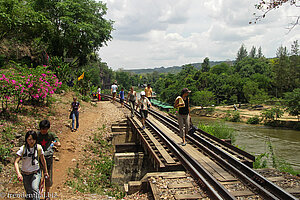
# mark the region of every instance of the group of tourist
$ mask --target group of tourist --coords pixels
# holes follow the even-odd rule
[[[45,200],[50,200],[50,189],[53,183],[53,152],[54,154],[53,146],[60,147],[61,145],[58,138],[56,134],[52,132],[49,132],[50,126],[50,122],[47,120],[42,120],[39,124],[39,131],[37,132],[33,130],[28,131],[25,136],[25,144],[19,148],[14,164],[17,175],[17,179],[21,182],[22,180],[26,193],[26,199],[30,199],[37,200],[41,198],[41,196],[45,197]],[[46,188],[44,196],[39,192],[43,186],[44,182]],[[22,160],[22,166],[20,171],[19,167],[19,161]]]
[[[182,138],[182,145],[185,146],[186,142],[185,138],[187,133],[188,133],[190,126],[190,122],[191,120],[190,115],[189,104],[189,100],[188,96],[191,91],[187,88],[183,88],[180,95],[175,99],[174,107],[179,109],[178,110],[178,121],[179,125],[180,135]],[[145,129],[145,121],[147,117],[148,113],[148,109],[152,106],[150,100],[151,102],[152,94],[152,89],[150,84],[148,84],[144,91],[141,92],[139,100],[137,100],[137,96],[133,86],[131,88],[127,96],[127,101],[130,105],[131,111],[131,117],[134,117],[134,111],[135,105],[136,103],[136,108],[140,108],[140,113],[142,120],[142,125],[143,125],[142,129]],[[112,103],[116,101],[117,91],[118,87],[116,82],[114,82],[114,83],[111,87],[111,93],[113,97]],[[119,95],[121,106],[122,107],[124,107],[125,96],[124,93],[124,88],[121,88]]]
[[[40,189],[45,181],[45,200],[49,200],[49,191],[53,183],[52,179],[53,163],[53,146],[59,147],[61,145],[57,136],[55,133],[49,132],[50,127],[50,123],[48,120],[44,120],[39,123],[39,130],[38,132],[31,130],[26,133],[25,138],[25,145],[21,146],[17,152],[17,156],[14,164],[18,180],[23,182],[27,199],[41,199]],[[145,123],[148,113],[148,109],[152,106],[150,100],[152,97],[152,89],[149,83],[143,92],[140,93],[140,99],[137,98],[137,94],[133,86],[130,89],[127,96],[127,102],[129,103],[131,110],[131,117],[135,117],[135,109],[139,108],[142,121],[142,129],[145,129]],[[178,120],[180,132],[180,136],[182,137],[182,145],[185,146],[186,142],[185,137],[189,130],[190,122],[189,100],[188,96],[191,91],[187,88],[183,88],[180,96],[177,97],[175,101],[174,107],[179,109],[178,116]],[[79,119],[80,103],[78,102],[76,97],[74,97],[70,109],[70,119],[72,119],[72,126],[71,131],[73,132],[78,130],[79,126]],[[118,88],[116,81],[111,87],[111,93],[113,97],[112,102],[115,102]],[[124,88],[121,88],[119,95],[121,107],[124,107],[125,95]],[[97,90],[98,96],[98,100],[100,100],[101,87]],[[20,171],[18,162],[22,159],[22,166]],[[42,177],[42,170],[43,172],[43,180]],[[76,126],[74,125],[76,120]]]

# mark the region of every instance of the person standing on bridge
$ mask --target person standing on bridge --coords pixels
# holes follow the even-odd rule
[[[177,108],[179,108],[178,116],[178,120],[180,132],[180,136],[181,136],[183,141],[182,144],[184,146],[186,145],[186,141],[185,139],[187,132],[188,134],[190,123],[190,115],[189,102],[189,98],[188,96],[191,91],[187,88],[183,88],[181,92],[181,95],[176,98],[174,107]]]
[[[132,86],[127,96],[127,101],[129,102],[131,109],[131,117],[134,117],[134,110],[137,99],[136,92],[134,91],[134,87]]]
[[[152,95],[152,89],[150,84],[147,84],[147,87],[144,89],[146,97],[150,100],[148,101],[151,101]]]
[[[145,129],[145,121],[148,115],[148,105],[150,109],[151,105],[151,104],[149,100],[145,95],[145,92],[143,91],[140,93],[141,97],[138,102],[137,107],[140,107],[140,112],[142,119],[142,125],[143,125],[142,129]]]
[[[113,85],[111,87],[111,93],[113,97],[112,103],[114,103],[116,99],[116,95],[118,87],[117,85],[117,81],[115,81]]]

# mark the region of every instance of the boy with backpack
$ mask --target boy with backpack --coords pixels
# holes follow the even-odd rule
[[[25,136],[25,145],[21,146],[17,152],[17,156],[14,163],[15,169],[17,173],[17,177],[19,181],[23,181],[24,187],[26,191],[26,199],[39,200],[41,195],[39,191],[39,187],[41,179],[41,170],[40,163],[42,163],[45,179],[49,176],[47,171],[46,162],[44,156],[44,152],[41,145],[37,144],[37,133],[34,131],[28,131]],[[22,158],[22,168],[20,173],[19,165],[18,163]]]
[[[45,181],[46,193],[45,200],[50,200],[49,195],[50,188],[53,184],[53,156],[54,152],[53,149],[53,145],[57,147],[60,147],[61,145],[58,138],[56,134],[52,132],[47,132],[50,128],[50,122],[47,120],[42,120],[39,124],[40,131],[38,132],[37,137],[37,143],[41,145],[43,149],[46,162],[47,166],[47,169],[49,176]]]

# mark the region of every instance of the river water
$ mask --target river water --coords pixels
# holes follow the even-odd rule
[[[290,163],[295,170],[300,170],[300,131],[291,130],[282,128],[273,128],[261,125],[252,125],[243,123],[229,122],[224,122],[228,127],[233,128],[235,131],[236,140],[235,145],[237,145],[244,150],[252,154],[256,155],[268,152],[268,145],[267,143],[269,137],[275,153],[279,157]],[[217,120],[213,118],[194,116],[192,114],[192,121],[195,126],[200,122],[207,124],[212,123]]]

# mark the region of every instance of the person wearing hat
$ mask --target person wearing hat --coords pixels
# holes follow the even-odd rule
[[[145,93],[143,90],[140,94],[141,96],[139,100],[138,101],[137,107],[140,107],[140,112],[142,119],[142,123],[143,127],[141,128],[145,129],[145,121],[147,117],[148,113],[148,106],[150,107],[152,106],[149,100],[145,95]]]
[[[188,96],[191,91],[187,88],[183,88],[181,92],[181,95],[176,98],[174,106],[175,108],[179,108],[178,117],[179,128],[180,132],[180,136],[181,136],[183,141],[182,144],[184,147],[186,144],[186,142],[185,137],[189,130],[190,122],[190,115],[189,102],[189,98]]]

